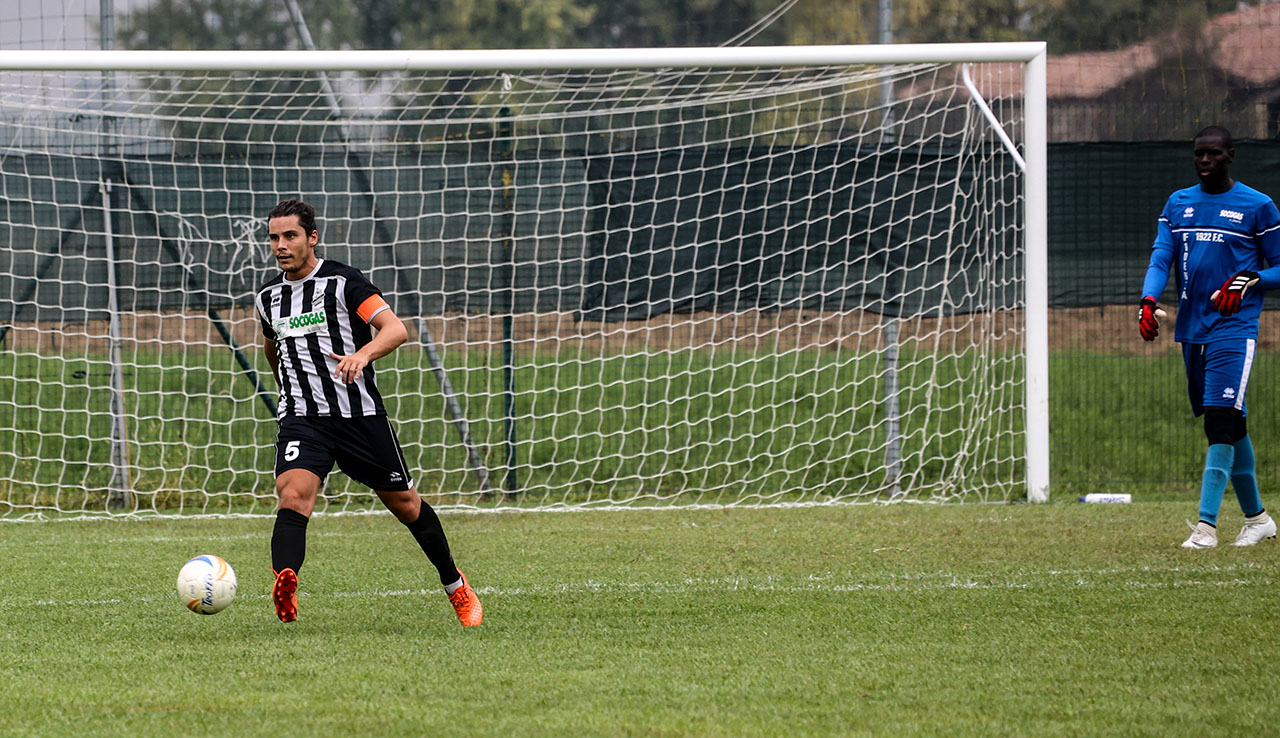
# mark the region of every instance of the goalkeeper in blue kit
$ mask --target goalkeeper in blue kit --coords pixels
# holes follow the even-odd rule
[[[1217,518],[1228,482],[1232,486],[1246,521],[1233,545],[1246,547],[1276,536],[1277,526],[1263,508],[1256,479],[1254,450],[1247,431],[1245,395],[1255,354],[1264,290],[1280,287],[1280,212],[1270,197],[1231,178],[1230,169],[1235,153],[1230,132],[1212,125],[1195,136],[1193,160],[1200,184],[1172,193],[1161,213],[1139,307],[1139,333],[1148,342],[1160,335],[1156,301],[1165,288],[1171,270],[1175,273],[1178,301],[1174,340],[1182,344],[1190,400],[1195,417],[1203,416],[1208,445],[1201,484],[1199,519],[1183,548],[1211,548],[1217,545]]]

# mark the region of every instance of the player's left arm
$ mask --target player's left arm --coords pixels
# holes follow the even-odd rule
[[[1240,311],[1246,295],[1252,290],[1261,291],[1280,287],[1280,213],[1273,201],[1268,200],[1256,215],[1255,234],[1261,255],[1268,267],[1257,271],[1241,270],[1229,277],[1211,297],[1212,308],[1224,316],[1233,315]]]
[[[402,321],[393,312],[380,295],[375,294],[364,301],[357,312],[362,319],[366,319],[376,332],[371,341],[354,353],[343,356],[330,351],[330,357],[336,359],[338,363],[333,376],[348,384],[354,381],[361,375],[364,368],[373,361],[388,354],[406,341],[408,337],[407,329]]]
[[[1261,253],[1267,264],[1267,268],[1258,272],[1259,280],[1256,287],[1263,290],[1275,289],[1280,287],[1280,212],[1273,201],[1268,200],[1266,204],[1259,214],[1258,234],[1257,236]]]

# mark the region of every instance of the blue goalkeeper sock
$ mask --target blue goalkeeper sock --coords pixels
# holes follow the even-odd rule
[[[1222,503],[1227,483],[1231,476],[1235,453],[1235,446],[1228,444],[1211,444],[1208,449],[1203,473],[1199,514],[1200,520],[1216,526],[1217,516]]]
[[[1256,516],[1263,511],[1255,470],[1255,457],[1250,437],[1246,435],[1234,444],[1234,460],[1231,475],[1231,482],[1241,509],[1246,517]]]

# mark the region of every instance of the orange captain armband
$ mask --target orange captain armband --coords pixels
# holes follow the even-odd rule
[[[359,317],[368,324],[374,316],[383,309],[389,307],[386,301],[379,295],[376,294],[369,297],[359,305],[356,311]]]

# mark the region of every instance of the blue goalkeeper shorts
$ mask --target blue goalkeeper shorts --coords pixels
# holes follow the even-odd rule
[[[1256,350],[1256,339],[1229,339],[1202,344],[1183,343],[1183,354],[1187,377],[1189,397],[1195,417],[1202,415],[1206,407],[1221,407],[1234,408],[1246,415],[1245,396]]]

